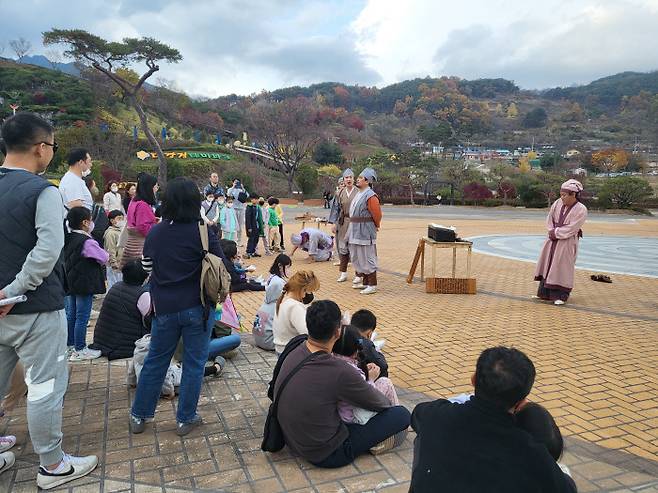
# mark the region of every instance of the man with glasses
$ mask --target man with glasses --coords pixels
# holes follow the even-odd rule
[[[62,452],[62,407],[68,381],[66,353],[67,325],[64,309],[63,267],[61,256],[64,240],[62,200],[57,188],[41,177],[53,157],[56,146],[53,127],[45,120],[31,113],[19,113],[5,121],[1,131],[6,156],[0,171],[0,206],[4,212],[0,217],[0,243],[2,250],[0,257],[0,300],[10,304],[0,305],[0,396],[4,395],[12,372],[19,359],[25,367],[25,381],[28,387],[27,404],[28,427],[34,450],[41,458],[36,484],[43,489],[51,489],[90,473],[97,465],[97,456],[73,457]],[[5,451],[0,454],[0,474],[14,464],[14,454]],[[22,302],[10,303],[9,298],[25,296]]]
[[[92,161],[91,157],[86,149],[76,148],[69,153],[68,160],[69,169],[62,178],[59,185],[59,190],[66,208],[70,209],[74,207],[85,207],[92,211],[93,207],[93,198],[83,178],[87,176],[91,173]]]

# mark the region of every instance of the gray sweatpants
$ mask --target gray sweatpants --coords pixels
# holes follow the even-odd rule
[[[66,356],[67,326],[65,310],[22,315],[8,315],[0,320],[0,395],[4,395],[13,370],[19,358],[25,367],[25,380],[28,389],[27,404],[28,427],[34,450],[39,454],[41,466],[47,466],[58,463],[64,456],[61,448],[62,438],[62,408],[64,395],[68,384],[68,369]]]

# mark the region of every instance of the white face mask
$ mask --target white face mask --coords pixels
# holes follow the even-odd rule
[[[126,225],[126,221],[124,220],[120,221],[119,220],[116,224],[116,227],[123,229],[125,226]]]
[[[226,205],[230,208],[234,207],[233,206],[233,203],[227,203]]]
[[[112,191],[110,192],[117,193],[118,191],[118,186],[114,185],[112,186],[111,186],[110,190]]]
[[[91,173],[91,169],[88,169],[82,172],[82,177],[85,177],[90,175]]]

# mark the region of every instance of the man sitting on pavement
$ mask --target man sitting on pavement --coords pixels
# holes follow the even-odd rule
[[[535,366],[525,354],[515,348],[495,347],[484,350],[478,359],[472,381],[476,394],[463,404],[453,403],[444,399],[418,404],[412,413],[411,426],[416,432],[412,477],[410,492],[419,493],[440,491],[460,493],[477,492],[525,493],[530,492],[572,493],[576,491],[575,483],[560,468],[544,444],[539,442],[516,424],[514,415],[525,403],[534,382]]]

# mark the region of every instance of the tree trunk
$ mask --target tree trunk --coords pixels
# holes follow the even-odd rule
[[[167,162],[161,147],[159,143],[149,128],[146,114],[137,99],[135,95],[130,95],[129,98],[132,105],[138,114],[141,124],[141,126],[149,142],[153,147],[158,157],[158,182],[161,187],[165,186],[167,181]]]
[[[290,172],[287,176],[288,187],[288,191],[290,198],[293,198],[293,189],[294,173]]]

